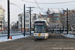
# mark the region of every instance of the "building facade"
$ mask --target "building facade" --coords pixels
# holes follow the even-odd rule
[[[46,20],[48,22],[50,22],[49,16],[45,13],[40,12],[42,13],[39,14],[40,18],[37,19]]]
[[[20,32],[22,27],[22,31],[24,31],[24,13],[22,13],[18,15],[18,28]],[[29,12],[26,12],[25,15],[25,28],[26,32],[28,32],[30,28],[30,21]]]
[[[4,13],[5,11],[1,5],[0,6],[0,31],[3,31],[4,29],[4,18],[5,14]]]
[[[62,28],[62,24],[61,20],[63,12],[62,11],[64,10],[60,9],[50,9],[50,7],[47,11],[47,15],[49,16],[49,21],[51,28]]]
[[[31,14],[31,27],[34,28],[34,21],[37,20],[39,15],[35,13]]]

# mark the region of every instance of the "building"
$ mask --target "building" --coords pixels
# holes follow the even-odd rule
[[[39,17],[38,18],[39,15],[35,13],[31,14],[31,27],[34,28],[34,21],[38,19]]]
[[[75,10],[68,10],[68,16],[69,15],[73,13],[75,13]],[[67,11],[67,10],[63,10],[64,17],[65,15],[66,17]]]
[[[5,15],[4,13],[5,11],[1,5],[0,6],[0,31],[3,31],[4,29],[4,21],[5,23],[4,19]]]
[[[47,13],[47,14],[49,17],[49,21],[51,28],[62,28],[62,24],[61,20],[63,12],[63,9],[54,9],[48,8]]]
[[[30,16],[29,12],[26,12],[25,15],[26,15],[25,18],[25,30],[28,32],[30,29]],[[21,25],[22,27],[22,31],[24,31],[24,14],[22,13],[18,15],[19,19],[18,18],[19,27],[18,27],[21,32]],[[32,14],[31,15],[31,29],[34,28],[34,22],[37,18],[38,20],[38,14],[34,13]],[[21,20],[21,18],[22,18],[22,19]]]
[[[20,32],[22,27],[22,31],[24,31],[24,13],[22,13],[18,15],[18,28]],[[25,28],[26,32],[29,31],[30,25],[30,21],[29,12],[26,12],[25,15]]]
[[[49,17],[46,12],[42,12],[38,15],[41,17],[37,19],[46,20],[48,23],[50,21]]]

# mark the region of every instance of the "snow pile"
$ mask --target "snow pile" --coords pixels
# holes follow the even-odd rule
[[[75,35],[69,34],[61,34],[64,36],[70,38],[75,38]]]

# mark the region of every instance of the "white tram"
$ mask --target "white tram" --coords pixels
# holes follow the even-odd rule
[[[49,36],[48,30],[48,26],[49,26],[46,20],[35,20],[34,27],[34,34],[33,35],[35,39],[47,39]]]

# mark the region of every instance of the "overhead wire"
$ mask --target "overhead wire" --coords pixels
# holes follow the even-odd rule
[[[70,3],[75,2],[75,0],[72,1],[62,2],[50,3],[44,3],[36,2],[39,4],[59,4]],[[22,0],[23,1],[31,3],[36,3],[34,2]]]
[[[42,10],[42,8],[40,8],[40,7],[37,2],[38,1],[34,0],[40,10]]]
[[[9,3],[13,5],[14,5],[20,9],[22,10],[24,10],[15,4],[11,2]]]

